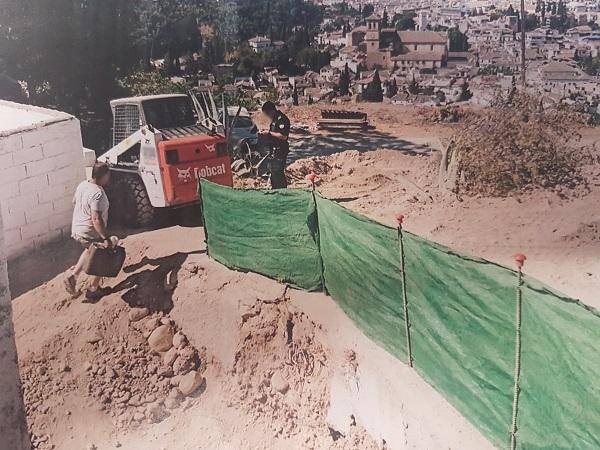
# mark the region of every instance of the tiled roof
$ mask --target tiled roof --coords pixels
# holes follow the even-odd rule
[[[447,38],[439,33],[430,31],[399,31],[398,33],[403,44],[447,44]]]

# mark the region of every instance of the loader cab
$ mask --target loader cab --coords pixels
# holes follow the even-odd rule
[[[191,127],[197,125],[198,119],[193,103],[186,94],[171,94],[120,99],[111,101],[111,107],[113,114],[113,123],[112,144],[113,148],[145,125],[158,130]]]

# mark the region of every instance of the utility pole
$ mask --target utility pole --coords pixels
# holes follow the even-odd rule
[[[526,42],[525,21],[526,17],[525,4],[525,0],[521,0],[521,21],[520,19],[521,30],[521,82],[524,90],[526,87],[526,57],[525,53],[526,49]]]

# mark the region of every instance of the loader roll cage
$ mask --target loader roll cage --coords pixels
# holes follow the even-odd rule
[[[166,139],[197,134],[215,135],[215,131],[203,125],[205,115],[204,111],[198,110],[195,100],[184,94],[166,95],[118,99],[111,102],[111,107],[113,111],[113,120],[112,147],[115,147],[141,129],[142,125],[162,132]]]

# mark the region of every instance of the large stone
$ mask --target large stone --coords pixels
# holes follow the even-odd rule
[[[284,394],[288,391],[289,387],[289,383],[288,382],[280,371],[277,371],[272,375],[271,380],[271,386],[277,391],[283,394]]]
[[[179,391],[185,396],[190,396],[196,392],[205,381],[204,377],[196,371],[191,371],[185,375],[181,377],[179,384]]]
[[[188,344],[187,337],[180,331],[175,334],[175,335],[173,339],[173,346],[177,349],[181,349],[183,348]]]
[[[172,347],[174,333],[172,328],[165,325],[161,325],[152,332],[148,339],[149,344],[151,349],[156,352],[165,352]]]
[[[149,315],[149,311],[148,308],[132,308],[129,313],[128,317],[130,322],[136,322],[140,320]]]
[[[177,351],[175,347],[170,348],[167,352],[163,354],[162,361],[163,359],[163,365],[166,366],[172,367],[176,359],[177,359],[178,355]]]

